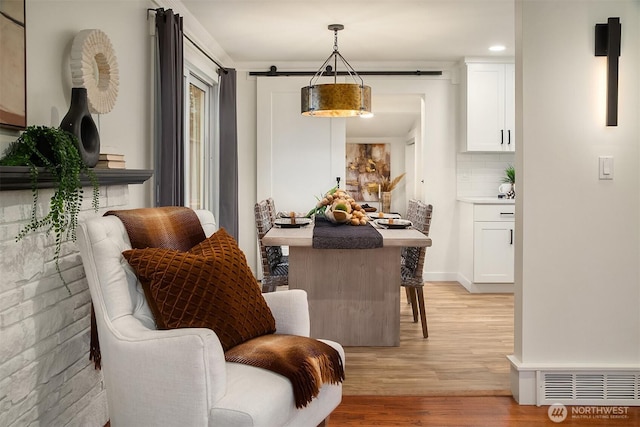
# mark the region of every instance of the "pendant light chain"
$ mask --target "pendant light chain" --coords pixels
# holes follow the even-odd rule
[[[334,60],[334,84],[337,83],[337,62],[339,53],[338,46],[338,29],[334,27],[334,45],[333,49],[334,53],[333,52]]]

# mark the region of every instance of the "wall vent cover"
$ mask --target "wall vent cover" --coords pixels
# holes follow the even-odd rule
[[[538,405],[549,405],[557,403],[580,405],[603,405],[640,406],[640,372],[608,371],[574,371],[570,372],[556,371],[538,371],[537,375],[538,393]]]

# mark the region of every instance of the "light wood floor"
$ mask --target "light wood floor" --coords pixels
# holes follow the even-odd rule
[[[346,347],[346,379],[343,385],[343,395],[466,396],[502,395],[510,397],[509,364],[505,356],[513,352],[513,294],[470,294],[457,282],[426,282],[425,287],[426,310],[429,328],[429,338],[423,339],[420,323],[413,323],[412,314],[403,292],[401,299],[401,341],[399,347]]]

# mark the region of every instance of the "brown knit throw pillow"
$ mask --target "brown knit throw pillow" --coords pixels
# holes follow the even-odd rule
[[[188,252],[159,248],[134,249],[125,251],[123,255],[135,271],[141,283],[159,329],[202,327],[212,329],[218,336],[225,351],[252,338],[275,332],[275,320],[247,263],[245,256],[233,238],[223,228],[210,237],[192,248]]]

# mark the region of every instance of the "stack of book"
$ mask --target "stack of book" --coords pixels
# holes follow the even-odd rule
[[[125,169],[125,164],[124,155],[122,154],[101,153],[99,157],[99,161],[95,167],[97,168],[116,169]]]

